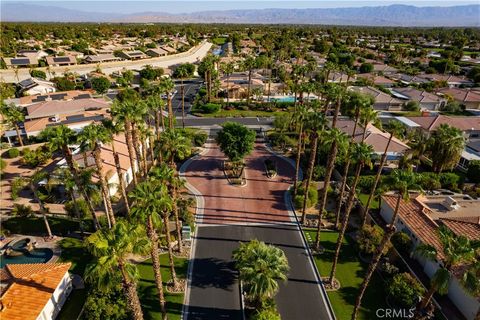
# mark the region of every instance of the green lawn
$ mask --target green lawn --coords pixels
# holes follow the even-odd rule
[[[195,113],[195,115],[203,117],[272,117],[285,113],[284,111],[267,111],[245,110],[235,110],[237,109],[230,110],[223,110],[223,109],[215,113],[209,114]]]
[[[340,320],[347,320],[351,319],[351,315],[357,294],[368,265],[358,261],[358,251],[352,241],[344,240],[338,266],[337,267],[336,278],[341,282],[341,288],[337,291],[329,291],[328,295],[336,316]],[[375,311],[379,308],[387,308],[385,300],[386,294],[384,289],[385,285],[378,275],[374,274],[371,282],[364,296],[362,305],[358,319],[370,320],[371,319],[376,319]],[[325,249],[324,253],[314,257],[318,269],[322,277],[329,276],[338,234],[337,232],[323,232],[321,235],[321,244]],[[309,234],[311,239],[315,239],[315,231],[310,230],[306,230],[305,233]]]
[[[227,38],[221,37],[217,37],[212,39],[212,42],[217,45],[222,45],[226,43],[227,42]]]
[[[139,294],[145,319],[161,319],[161,315],[158,297],[158,292],[155,286],[154,277],[151,261],[150,259],[143,262],[138,265],[140,276],[138,287]],[[165,291],[165,296],[167,303],[168,319],[171,320],[180,319],[183,305],[184,294],[170,294]],[[169,269],[168,254],[164,254],[160,256],[161,267],[161,271],[164,283],[171,279]],[[176,273],[179,278],[185,278],[187,272],[188,260],[186,259],[175,258]]]
[[[361,194],[358,195],[358,199],[360,200],[364,207],[365,206],[368,200],[369,195],[361,193]],[[377,199],[374,197],[371,202],[370,207],[370,209],[377,209],[379,208],[379,204],[378,199]]]
[[[65,303],[56,319],[61,320],[68,320],[77,319],[78,316],[84,304],[87,297],[87,293],[88,289],[84,288],[86,289],[73,290]]]

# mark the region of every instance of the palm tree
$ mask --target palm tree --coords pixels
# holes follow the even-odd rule
[[[79,189],[82,193],[88,205],[91,212],[95,230],[99,230],[100,225],[96,216],[95,208],[92,200],[86,188],[82,183],[78,171],[76,164],[74,161],[72,152],[70,149],[69,145],[77,142],[77,137],[74,131],[64,125],[48,127],[40,133],[40,137],[47,142],[48,147],[52,151],[60,150],[65,158],[67,165],[73,176]]]
[[[256,61],[254,57],[250,55],[246,57],[242,63],[243,68],[248,71],[248,77],[247,96],[247,104],[250,104],[251,92],[251,82],[253,70],[257,65]]]
[[[465,138],[461,130],[458,129],[447,124],[441,124],[432,135],[429,142],[429,148],[432,161],[432,170],[437,173],[439,173],[446,169],[452,169],[457,165],[465,146]]]
[[[111,229],[107,229],[99,230],[86,239],[86,244],[89,250],[95,258],[93,263],[89,264],[85,272],[85,280],[91,283],[95,283],[101,288],[110,287],[117,279],[121,281],[124,293],[133,319],[138,320],[143,320],[143,314],[137,291],[137,285],[138,271],[136,265],[130,262],[128,258],[130,254],[146,254],[149,250],[149,242],[145,236],[143,227],[138,224],[130,224],[121,220]]]
[[[330,181],[334,168],[337,154],[339,149],[338,146],[347,143],[348,137],[340,129],[334,128],[329,130],[325,136],[325,140],[323,142],[331,145],[325,173],[324,184],[320,195],[319,214],[318,224],[317,231],[316,235],[315,248],[319,249],[320,245],[321,219],[324,212],[327,200],[328,192],[328,188],[330,184]]]
[[[222,70],[225,75],[226,75],[227,79],[227,106],[229,105],[229,101],[230,85],[230,77],[233,72],[234,72],[235,68],[235,64],[233,62],[229,62],[221,65]]]
[[[134,147],[133,136],[132,130],[133,132],[132,123],[134,118],[136,117],[137,101],[129,99],[121,102],[117,100],[114,101],[111,111],[112,115],[117,122],[124,124],[125,136],[129,157],[131,167],[132,171],[133,183],[134,187],[137,183],[137,179],[136,170],[140,168],[139,161],[138,157],[136,155],[136,151]]]
[[[293,196],[295,197],[297,193],[298,189],[298,181],[299,177],[300,165],[301,155],[303,150],[302,146],[303,146],[305,140],[304,133],[304,121],[307,117],[307,110],[304,106],[300,106],[296,111],[294,115],[297,121],[295,121],[298,125],[298,136],[297,145],[296,160],[295,171]]]
[[[115,216],[113,211],[109,189],[107,184],[106,177],[103,172],[103,164],[101,150],[103,144],[111,142],[112,137],[108,129],[104,126],[100,124],[95,124],[93,123],[83,128],[82,132],[78,136],[78,140],[81,144],[83,150],[91,150],[96,165],[95,169],[99,180],[101,188],[106,204],[106,212],[113,226],[115,223]]]
[[[384,164],[385,164],[390,144],[394,136],[395,135],[404,130],[403,125],[398,121],[390,121],[389,124],[390,131],[390,135],[380,160],[379,166],[375,177],[373,185],[365,206],[365,210],[361,226],[363,227],[365,225],[369,211],[371,202],[376,194],[376,190],[378,183],[380,180]]]
[[[162,78],[161,83],[160,81],[160,86],[167,97],[168,116],[169,124],[169,128],[172,129],[174,125],[174,117],[172,105],[173,92],[175,87],[175,85],[172,79],[170,78]]]
[[[48,174],[46,171],[36,170],[30,178],[26,178],[25,182],[27,183],[28,187],[32,193],[35,201],[39,204],[39,210],[41,214],[44,221],[48,236],[51,238],[53,236],[51,230],[48,220],[46,215],[48,211],[42,199],[43,195],[39,192],[38,188],[38,184],[42,181],[48,179]]]
[[[319,135],[319,131],[323,129],[326,124],[326,120],[325,116],[321,113],[317,112],[312,112],[306,121],[306,125],[307,129],[310,133],[310,153],[309,162],[307,170],[307,178],[305,186],[305,192],[302,210],[302,214],[301,221],[303,223],[305,222],[307,201],[308,197],[308,192],[312,178],[316,157],[318,142]]]
[[[3,121],[11,126],[15,128],[17,139],[21,146],[24,146],[23,140],[21,134],[20,135],[19,123],[23,122],[25,120],[25,116],[21,109],[17,107],[12,103],[8,105],[2,103],[2,105],[0,111],[3,117]]]
[[[236,266],[239,272],[239,277],[245,285],[245,290],[249,298],[253,300],[254,304],[258,306],[263,302],[273,298],[279,288],[278,280],[287,280],[287,276],[289,269],[288,261],[284,252],[280,249],[271,245],[267,245],[263,242],[257,240],[253,240],[247,243],[241,243],[238,249],[234,250],[233,257],[236,263]]]
[[[160,128],[161,127],[163,132],[165,129],[163,111],[165,104],[163,99],[156,95],[150,95],[146,100],[147,108],[155,113],[155,129],[157,140],[160,138],[161,131]]]
[[[349,192],[345,211],[341,229],[338,236],[335,253],[329,280],[330,283],[333,283],[335,277],[336,269],[340,253],[341,248],[343,244],[343,240],[349,221],[350,214],[353,206],[356,193],[356,187],[358,183],[360,176],[361,171],[364,166],[367,165],[371,166],[371,161],[373,150],[372,146],[362,142],[360,143],[351,145],[351,151],[349,152],[349,156],[356,165],[355,173],[353,181]],[[345,176],[344,179],[348,179]]]
[[[416,190],[420,190],[420,188],[417,184],[417,176],[413,173],[409,171],[395,170],[387,177],[386,186],[397,190],[397,198],[395,208],[390,222],[387,226],[386,230],[378,247],[373,257],[363,281],[358,294],[352,315],[352,319],[356,319],[358,311],[360,307],[363,296],[374,272],[375,271],[382,256],[385,252],[385,249],[396,229],[395,226],[396,221],[400,208],[401,200],[409,200],[409,190],[415,189]]]
[[[437,236],[441,244],[441,249],[428,244],[419,245],[414,251],[427,259],[434,261],[439,257],[439,252],[443,254],[442,263],[430,280],[430,287],[420,303],[417,307],[417,313],[421,313],[429,304],[434,294],[437,293],[444,295],[448,293],[449,285],[451,279],[455,268],[461,265],[467,265],[471,264],[472,267],[465,273],[465,277],[461,281],[468,291],[475,293],[475,286],[478,291],[478,278],[471,277],[475,271],[476,251],[478,248],[478,243],[471,241],[466,237],[462,235],[456,235],[449,229],[443,225],[439,227]]]
[[[138,221],[142,222],[146,222],[147,234],[151,244],[150,250],[156,286],[159,293],[159,301],[164,320],[166,317],[165,301],[159,255],[158,237],[156,229],[156,226],[160,224],[162,219],[159,213],[163,211],[169,211],[172,207],[172,202],[168,194],[166,187],[147,180],[147,181],[138,184],[134,190],[129,193],[134,203],[132,210],[132,217]]]
[[[115,139],[117,135],[121,132],[122,128],[122,124],[114,121],[111,119],[103,119],[102,124],[108,131],[112,138],[110,144],[112,148],[112,152],[119,181],[120,188],[122,196],[124,200],[126,210],[128,215],[130,214],[130,208],[126,191],[126,187],[123,172],[121,168],[119,156],[115,149]]]

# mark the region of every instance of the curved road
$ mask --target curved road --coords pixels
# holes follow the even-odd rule
[[[257,143],[253,152],[246,160],[247,185],[243,187],[230,186],[224,177],[221,167],[224,157],[215,144],[207,144],[208,151],[203,155],[190,162],[183,174],[191,186],[204,196],[199,209],[202,214],[197,217],[197,228],[192,251],[193,259],[190,264],[188,284],[183,319],[243,319],[243,313],[241,305],[239,284],[231,256],[241,241],[256,239],[278,246],[286,253],[291,268],[287,282],[281,284],[276,299],[279,311],[283,320],[296,319],[331,319],[330,310],[327,305],[325,292],[319,283],[308,255],[306,247],[293,214],[287,207],[285,199],[285,192],[291,183],[294,172],[292,166],[280,158],[276,158],[279,175],[273,179],[268,179],[265,174],[264,159],[273,157],[261,143]]]

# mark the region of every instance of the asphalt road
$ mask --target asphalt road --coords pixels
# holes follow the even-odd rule
[[[202,81],[197,79],[192,81],[184,81],[185,107],[185,116],[191,112],[193,102],[196,95],[201,85]],[[176,118],[182,116],[182,102],[181,85],[180,81],[176,81],[176,87],[177,93],[173,96],[172,101],[172,107]]]
[[[184,175],[196,191],[202,194],[201,209],[202,214],[197,219],[198,224],[193,247],[193,259],[189,275],[190,279],[183,319],[242,319],[239,284],[231,257],[234,249],[238,247],[240,241],[256,239],[278,246],[285,252],[291,268],[287,282],[281,284],[276,299],[279,311],[283,319],[331,319],[324,292],[317,278],[295,219],[288,209],[285,200],[285,191],[291,182],[293,168],[284,160],[276,158],[278,174],[273,180],[266,177],[264,167],[264,159],[273,157],[265,150],[263,144],[257,144],[251,156],[246,159],[248,184],[243,187],[235,187],[227,184],[221,169],[221,163],[224,158],[216,145],[208,144],[208,152],[190,163]]]

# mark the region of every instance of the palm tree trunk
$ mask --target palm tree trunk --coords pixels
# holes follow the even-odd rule
[[[143,138],[141,142],[142,159],[144,172],[144,176],[147,177],[148,173],[148,169],[147,154],[147,146],[145,138]]]
[[[418,310],[422,310],[426,308],[428,306],[436,291],[434,286],[430,286],[429,290],[423,298],[419,306],[418,305]]]
[[[130,206],[128,200],[124,178],[123,172],[122,172],[119,158],[118,153],[114,152],[113,154],[117,173],[119,179],[119,183],[123,199],[124,199],[125,206],[127,213],[127,215],[130,215]]]
[[[270,102],[271,90],[271,83],[272,73],[272,69],[270,68],[269,76],[268,81],[267,97],[267,101]]]
[[[53,237],[46,214],[47,211],[42,200],[38,197],[37,189],[32,182],[31,184],[30,182],[30,188],[33,194],[34,200],[39,204],[39,208],[46,227],[49,238],[51,238]]]
[[[391,220],[390,225],[387,226],[387,230],[384,235],[380,243],[370,264],[361,286],[359,293],[357,297],[351,319],[354,320],[356,319],[364,294],[367,288],[373,274],[377,267],[380,260],[383,255],[386,246],[390,240],[395,231],[395,222],[398,215],[400,203],[402,196],[399,192],[397,199],[395,210]]]
[[[320,245],[320,236],[321,228],[322,216],[324,212],[327,200],[328,189],[333,171],[336,157],[338,149],[337,146],[337,141],[333,140],[330,151],[330,155],[327,163],[327,167],[324,180],[324,185],[321,192],[320,199],[319,216],[315,244],[315,248],[319,249]]]
[[[171,245],[171,239],[169,225],[168,214],[164,214],[163,217],[165,232],[166,236],[168,253],[169,257],[170,271],[174,289],[178,288],[179,284],[176,274],[175,269],[173,255],[173,253]]]
[[[178,192],[177,188],[174,183],[172,187],[172,193],[173,209],[175,220],[176,225],[176,229],[178,245],[178,253],[181,254],[183,253],[182,238],[180,222],[178,210],[178,203],[177,205],[178,197]]]
[[[135,154],[132,137],[132,124],[129,119],[128,121],[126,118],[125,125],[125,138],[126,140],[130,163],[132,172],[133,182],[133,186],[135,186],[138,182],[136,174],[135,168],[139,169],[139,165],[136,165],[137,160],[138,160]]]
[[[151,162],[152,162],[151,166],[154,166],[156,164],[154,152],[154,137],[155,136],[151,135],[149,137],[149,150]]]
[[[301,154],[302,150],[303,124],[301,121],[300,126],[297,147],[296,161],[295,170],[294,185],[293,194],[294,198],[297,194],[298,188],[298,183],[300,167]]]
[[[17,138],[19,142],[22,147],[24,146],[23,140],[21,136],[19,128],[17,123],[14,124],[14,125],[16,132]]]
[[[365,210],[361,226],[363,227],[365,225],[369,211],[371,202],[373,200],[377,186],[379,182],[384,164],[386,160],[388,149],[390,144],[393,137],[393,133],[391,133],[383,154],[382,155],[380,162],[379,167],[376,174],[374,182],[365,207]]]
[[[230,86],[230,73],[228,73],[227,76],[227,106],[229,106],[229,102]]]
[[[308,196],[308,192],[312,177],[315,162],[317,146],[318,144],[318,134],[314,133],[312,137],[311,148],[310,152],[311,152],[309,160],[309,164],[307,172],[307,179],[305,187],[304,198],[303,202],[302,211],[301,223],[303,224],[305,221],[306,213],[306,209]]]
[[[169,128],[172,129],[173,129],[174,124],[173,121],[173,115],[172,102],[172,98],[171,93],[168,93],[167,100],[168,112]]]
[[[108,188],[106,181],[106,177],[103,176],[102,170],[103,166],[101,158],[100,149],[100,145],[96,144],[95,148],[93,151],[94,158],[96,165],[96,169],[97,175],[100,181],[100,185],[103,193],[105,197],[106,207],[107,211],[107,215],[109,215],[112,225],[116,224],[115,223],[115,219],[112,206]]]
[[[161,121],[160,118],[163,118],[163,115],[161,115],[161,111],[159,111],[157,110],[155,114],[155,125],[156,139],[159,140],[160,138],[160,125]]]
[[[62,152],[64,156],[70,171],[74,178],[76,185],[80,189],[83,196],[91,212],[94,228],[96,230],[100,229],[100,224],[96,216],[96,212],[91,199],[81,182],[79,178],[77,169],[74,164],[73,157],[68,145],[64,145],[62,148]]]
[[[73,189],[70,189],[69,193],[70,195],[70,197],[74,204],[74,209],[75,215],[79,222],[79,226],[82,237],[84,234],[84,229],[82,223],[82,218],[78,209],[77,201]]]
[[[252,71],[253,70],[249,69],[248,75],[248,79],[247,96],[247,105],[251,104],[250,103],[251,87],[251,81]]]
[[[142,154],[140,150],[140,142],[138,130],[136,127],[136,125],[132,123],[132,132],[133,146],[135,153],[138,165],[138,169],[140,173],[140,176],[145,173],[145,171],[143,167]]]
[[[153,221],[150,215],[147,220],[147,233],[151,243],[151,256],[156,286],[159,293],[159,297],[160,307],[162,314],[163,319],[166,319],[165,296],[164,298],[163,282],[160,267],[160,262],[158,250],[158,237],[156,233],[155,229],[153,225]]]
[[[143,313],[141,307],[140,301],[138,296],[136,283],[130,280],[127,272],[125,267],[125,263],[123,261],[119,263],[119,268],[121,272],[122,276],[122,284],[125,296],[126,296],[127,303],[131,312],[131,314],[134,320],[143,320]]]
[[[342,223],[342,227],[340,232],[338,236],[335,253],[329,280],[332,284],[335,276],[335,275],[341,247],[342,247],[343,241],[348,224],[350,215],[354,200],[355,196],[355,190],[359,179],[362,166],[361,164],[357,164],[356,172],[355,177],[350,190],[345,213]],[[346,177],[343,178],[346,179]]]

